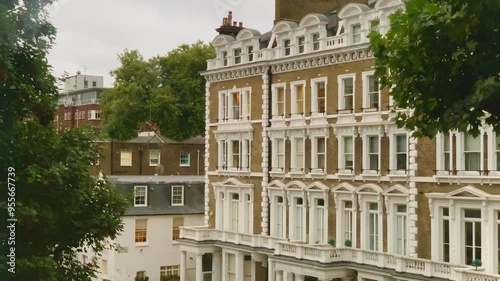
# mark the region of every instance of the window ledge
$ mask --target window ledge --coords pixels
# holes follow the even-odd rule
[[[148,247],[149,245],[149,243],[147,242],[136,242],[135,245],[135,247]]]
[[[219,175],[234,176],[250,176],[251,172],[250,170],[217,170],[217,172]]]
[[[379,178],[381,176],[379,172],[376,170],[365,170],[359,175],[365,178]]]
[[[179,165],[179,167],[191,167],[191,165]]]
[[[276,169],[278,170],[273,170],[269,172],[271,175],[272,176],[285,176],[286,172],[285,174],[284,170],[280,169]]]
[[[391,180],[394,179],[407,179],[409,176],[407,172],[408,171],[401,170],[403,171],[397,170],[393,171],[390,171],[387,175]]]
[[[339,111],[338,109],[338,114],[354,114],[353,111],[353,109],[340,109]]]
[[[350,170],[340,169],[339,170],[336,175],[337,175],[339,179],[352,179],[354,176],[354,171]]]

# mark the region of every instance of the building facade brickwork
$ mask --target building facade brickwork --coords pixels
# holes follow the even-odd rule
[[[478,138],[459,132],[441,133],[432,139],[415,139],[410,132],[396,126],[392,120],[397,112],[407,110],[395,107],[387,89],[380,89],[373,68],[374,59],[366,36],[372,29],[384,34],[389,28],[388,15],[405,6],[401,0],[381,0],[362,3],[355,1],[284,1],[277,0],[276,21],[270,37],[251,29],[242,29],[235,37],[219,33],[213,41],[218,57],[207,62],[206,80],[207,100],[205,208],[205,226],[182,228],[180,241],[182,255],[195,254],[198,259],[207,259],[207,267],[198,267],[195,280],[326,280],[388,281],[403,280],[497,280],[500,257],[500,138],[486,125]],[[338,21],[332,30],[332,18],[324,14],[334,8]],[[481,270],[476,271],[472,265],[482,261]]]

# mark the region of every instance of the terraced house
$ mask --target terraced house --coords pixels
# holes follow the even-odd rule
[[[390,281],[395,280],[499,280],[500,230],[500,138],[487,126],[477,138],[458,132],[441,134],[432,139],[417,139],[391,122],[395,109],[387,89],[380,89],[373,70],[373,59],[366,36],[372,29],[385,34],[390,26],[388,15],[405,6],[401,0],[353,1],[316,0],[312,1],[276,0],[276,19],[272,32],[264,33],[232,24],[232,14],[225,20],[213,42],[218,58],[208,61],[208,69],[204,74],[206,81],[205,226],[181,228],[181,277],[186,267],[186,256],[195,256],[196,280],[267,280],[271,281],[294,280]]]

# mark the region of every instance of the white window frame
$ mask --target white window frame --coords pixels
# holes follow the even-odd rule
[[[230,202],[230,206],[229,211],[228,213],[230,218],[229,231],[236,232],[237,232],[241,229],[240,222],[241,222],[240,217],[240,207],[242,203],[241,201],[241,197],[239,192],[231,192],[227,195],[229,195],[228,199]]]
[[[291,106],[290,104],[292,118],[306,115],[305,109],[306,107],[306,85],[307,85],[305,80],[300,80],[302,81],[295,81],[290,83],[291,89]],[[302,107],[303,108],[298,108],[298,94],[297,88],[301,86],[303,90],[302,96],[303,94]]]
[[[286,237],[286,231],[287,227],[286,222],[287,209],[286,207],[287,201],[284,190],[279,190],[270,196],[272,203],[270,204],[271,208],[272,220],[275,223],[271,223],[271,236],[273,237],[285,239]],[[281,217],[278,217],[278,209],[281,209]],[[282,202],[278,202],[278,197],[282,198]]]
[[[362,147],[363,155],[363,174],[371,174],[380,175],[381,167],[381,134],[374,134],[368,133],[363,135],[363,149]],[[370,138],[377,138],[378,145],[377,148],[378,152],[376,153],[378,156],[378,165],[377,163],[378,168],[373,170],[371,166],[370,168],[370,156],[374,154],[376,154],[370,151]]]
[[[219,149],[218,150],[218,169],[216,170],[226,170],[229,168],[228,157],[228,140],[223,139],[218,141],[218,145]]]
[[[292,47],[291,40],[288,38],[286,38],[282,40],[283,48],[283,55],[284,57],[291,56],[292,54]]]
[[[396,187],[387,189],[384,193],[385,200],[385,204],[387,215],[387,249],[389,253],[400,255],[408,255],[409,251],[409,218],[410,214],[409,209],[409,190],[402,186],[396,184]],[[406,226],[404,230],[405,237],[403,237],[404,242],[403,249],[398,249],[397,232],[398,223],[397,221],[398,217],[402,217],[403,213],[397,211],[397,205],[406,205],[406,213],[404,213],[405,217],[406,222]],[[399,192],[395,192],[395,191],[399,189]]]
[[[500,146],[497,144],[500,144],[500,132],[497,136],[497,134],[490,125],[484,130],[487,135],[487,142],[488,160],[487,164],[488,170],[488,175],[493,176],[500,176],[500,165],[497,164],[500,163]]]
[[[133,163],[133,155],[132,151],[126,150],[121,150],[120,153],[120,166],[125,167],[123,166],[131,167]],[[129,161],[125,161],[124,158],[124,154],[129,155],[131,156],[127,158],[131,159]]]
[[[465,170],[466,166],[465,159],[465,137],[466,139],[465,133],[458,132],[460,133],[456,133],[456,157],[457,175],[462,175],[471,176],[473,175],[478,176],[482,174],[478,171],[469,170]],[[480,171],[484,171],[484,165],[483,160],[485,156],[484,149],[485,151],[483,139],[484,132],[481,128],[480,135],[476,138],[479,138],[480,149],[479,154],[480,152],[479,163],[480,167]]]
[[[180,153],[179,166],[182,167],[190,167],[190,153],[188,152],[182,152]],[[187,162],[184,162],[183,164],[183,160],[187,160]],[[184,157],[182,156],[187,156],[187,159],[186,157],[182,158]]]
[[[272,150],[273,154],[272,161],[272,170],[276,172],[285,172],[286,158],[286,138],[282,137],[277,137],[272,139]],[[279,164],[280,165],[279,161],[280,157],[282,160],[282,165],[280,168]],[[282,152],[283,153],[279,153],[279,148],[281,145]],[[279,142],[282,142],[280,146]]]
[[[213,183],[217,200],[216,203],[216,228],[227,231],[231,231],[232,227],[232,206],[233,200],[231,194],[238,194],[239,198],[238,205],[238,232],[241,233],[253,234],[253,223],[254,218],[253,213],[254,195],[253,191],[254,185],[239,182],[237,179],[231,178],[225,181]],[[250,201],[246,200],[248,194],[250,197]]]
[[[289,213],[289,237],[291,241],[298,242],[306,242],[307,232],[306,226],[307,224],[307,219],[306,215],[307,207],[307,200],[304,192],[292,191],[288,191]],[[302,204],[297,206],[297,199],[302,199]],[[298,224],[297,215],[300,215],[301,225]]]
[[[314,136],[310,138],[311,140],[311,172],[314,173],[326,173],[327,167],[327,157],[328,137],[326,136]],[[318,141],[320,139],[324,139],[324,143],[323,152],[321,153],[319,148]],[[322,153],[324,157],[323,162],[323,167],[325,168],[319,168],[319,158],[318,156]]]
[[[407,132],[399,129],[394,131],[387,134],[389,138],[389,165],[390,175],[407,175],[407,171],[409,168],[409,145],[410,139]],[[406,135],[406,170],[398,170],[397,167],[397,152],[396,154],[397,148],[397,136],[399,136],[400,135]]]
[[[242,49],[240,48],[236,48],[234,49],[233,50],[233,61],[235,65],[237,64],[241,64],[242,62]]]
[[[370,214],[377,214],[377,219],[378,223],[377,230],[377,251],[381,252],[383,249],[383,204],[382,199],[381,190],[375,193],[370,191],[371,192],[358,191],[364,186],[360,186],[357,191],[359,200],[359,204],[361,213],[361,248],[366,250],[370,250],[370,232],[369,228],[370,224]],[[378,210],[370,210],[370,203],[377,203]]]
[[[466,186],[447,193],[426,193],[429,203],[429,207],[431,222],[431,248],[432,260],[442,260],[442,225],[443,217],[440,208],[449,208],[450,256],[450,264],[465,264],[465,248],[464,209],[476,209],[481,210],[481,239],[482,257],[480,258],[487,273],[498,274],[497,253],[497,236],[492,234],[497,233],[497,215],[495,212],[499,211],[500,198],[496,195],[493,195],[472,186]]]
[[[272,87],[272,119],[282,119],[286,118],[286,113],[287,115],[286,108],[286,83],[281,83],[277,84],[273,84]],[[278,115],[279,111],[279,106],[277,98],[278,98],[278,94],[277,89],[282,87],[283,91],[283,101],[281,111],[282,109],[283,115]]]
[[[134,186],[134,207],[144,207],[148,205],[148,187],[143,185],[138,185],[140,186]],[[144,192],[144,203],[142,204],[138,204],[137,201],[137,197],[138,197],[137,193],[138,193],[141,188]]]
[[[172,185],[171,188],[171,205],[174,206],[183,206],[185,202],[185,189],[184,185]],[[180,186],[181,190],[181,203],[176,202],[175,204],[174,202],[174,193],[175,188],[179,188]],[[179,196],[177,195],[175,195],[175,196]]]
[[[161,151],[157,149],[151,149],[153,150],[149,150],[149,166],[155,166],[160,165],[161,157]],[[156,160],[157,160],[158,164],[157,162],[156,164],[151,161],[156,159],[153,157],[151,157],[155,155],[156,154],[158,156]]]
[[[345,227],[347,223],[345,218],[346,210],[350,211],[352,215],[351,229],[350,230],[352,237],[350,237],[351,245],[353,248],[357,248],[357,236],[358,232],[357,228],[358,206],[358,200],[356,192],[355,194],[355,189],[352,185],[345,183],[331,189],[333,190],[336,208],[336,237],[337,239],[335,247],[345,247],[345,241],[348,240],[346,236],[346,231]],[[352,205],[351,209],[345,209],[345,201],[350,201]]]
[[[241,115],[241,119],[244,121],[250,121],[251,119],[251,96],[252,88],[250,87],[245,87],[247,88],[242,88],[241,93],[241,111],[240,109]]]
[[[239,89],[235,89],[237,90],[232,90],[228,91],[228,120],[234,122],[236,122],[241,121],[241,117],[242,99],[241,90]],[[236,113],[234,104],[233,103],[235,100],[235,96],[239,96],[239,103],[236,108],[237,112],[237,116],[235,116]]]
[[[354,135],[343,135],[339,136],[339,155],[338,160],[339,174],[353,174],[355,170],[355,142],[356,136]],[[352,160],[353,164],[352,169],[348,169],[345,164],[346,159],[345,154],[345,144],[347,140],[345,139],[350,138],[351,138],[352,144]]]
[[[350,74],[339,75],[337,78],[338,86],[338,110],[341,111],[351,111],[351,113],[355,112],[356,96],[356,76],[355,72]],[[352,79],[353,83],[352,104],[352,109],[346,109],[345,106],[345,80],[347,80],[348,79]]]
[[[324,190],[318,190],[308,189],[309,213],[309,244],[327,244],[328,240],[328,189]],[[317,206],[318,200],[323,200],[324,204],[323,206]],[[322,225],[322,229],[318,229],[317,221],[321,221]],[[318,219],[318,214],[322,212],[323,213],[322,218]]]
[[[357,44],[362,42],[362,27],[361,23],[355,23],[350,25],[351,41],[352,44]],[[354,27],[357,27],[355,26],[359,26],[359,30],[356,34],[354,31]]]
[[[306,52],[305,44],[306,42],[305,37],[306,39],[305,35],[302,35],[297,37],[297,54],[302,54]]]
[[[436,175],[450,175],[452,170],[452,165],[454,157],[452,150],[452,138],[454,133],[452,132],[445,133],[439,132],[436,136]],[[446,142],[449,146],[448,156],[449,160],[449,166],[446,170],[445,159],[445,152]]]
[[[380,84],[378,91],[377,90],[378,96],[378,106],[373,108],[370,104],[370,98],[371,94],[370,89],[370,77],[375,77],[375,72],[373,71],[369,71],[367,72],[363,72],[362,74],[363,86],[363,106],[365,110],[368,109],[377,109],[377,111],[381,111],[381,95]]]
[[[219,99],[218,106],[218,123],[222,123],[227,121],[229,115],[228,112],[228,91],[219,91],[218,95]]]
[[[325,78],[321,78],[311,79],[312,96],[311,101],[311,115],[314,116],[325,116],[329,113],[327,113],[328,109],[327,102],[327,92],[328,80],[325,76]],[[323,83],[324,85],[324,112],[319,112],[319,106],[318,85],[320,84]]]
[[[295,137],[290,139],[291,141],[291,169],[293,172],[297,172],[304,173],[305,169],[305,142],[306,138],[304,137]],[[297,141],[300,139],[302,142],[302,151],[297,151]],[[301,155],[302,159],[302,166],[299,167],[298,162],[297,164],[298,156]]]
[[[316,51],[320,50],[321,47],[320,44],[321,35],[318,31],[317,33],[313,33],[309,36],[311,36],[311,50]],[[317,39],[316,37],[317,35]]]

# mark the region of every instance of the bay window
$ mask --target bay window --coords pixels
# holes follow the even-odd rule
[[[481,209],[464,209],[464,216],[463,220],[465,232],[464,235],[465,259],[465,264],[472,265],[472,262],[477,259],[481,259],[482,255],[482,247],[481,213]]]

